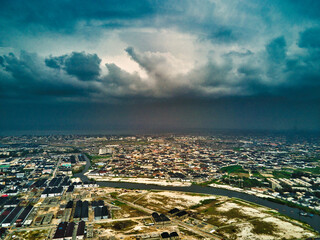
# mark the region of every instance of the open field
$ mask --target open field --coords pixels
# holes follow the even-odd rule
[[[118,199],[122,199],[161,213],[166,213],[171,209],[176,207],[181,210],[184,209],[188,211],[190,217],[184,221],[201,229],[208,232],[214,230],[214,233],[224,239],[300,239],[314,236],[317,234],[307,229],[304,224],[298,222],[287,217],[282,217],[274,210],[269,209],[265,207],[243,201],[239,199],[235,199],[222,196],[216,196],[200,194],[192,194],[169,191],[127,191],[118,195]],[[185,233],[190,235],[189,230],[185,230]],[[196,235],[191,239],[198,239]]]
[[[216,233],[221,236],[228,239],[299,239],[313,236],[316,234],[308,230],[301,226],[295,225],[299,222],[289,219],[288,220],[277,217],[277,212],[264,207],[241,201],[237,199],[232,199],[225,197],[221,197],[216,200],[193,208],[197,214],[195,218],[202,220],[217,227],[216,229]]]
[[[136,239],[135,236],[158,236],[164,231],[170,231],[168,232],[177,231],[178,233],[179,229],[175,226],[168,226],[164,228],[158,228],[154,226],[145,226],[144,222],[143,220],[139,221],[135,220],[127,220],[123,221],[117,221],[109,223],[94,224],[95,236],[99,236],[99,240],[101,237],[105,237],[109,239],[108,237],[116,235],[118,239]],[[196,238],[188,238],[183,239],[198,239]]]
[[[23,240],[36,240],[34,239],[41,240],[46,240],[49,234],[49,231],[51,231],[46,229],[44,230],[28,230],[24,231],[16,232],[13,233],[10,239]]]
[[[197,203],[202,200],[206,199],[215,198],[212,196],[200,194],[193,194],[164,191],[142,191],[141,193],[129,192],[119,195],[119,197],[131,202],[135,201],[135,204],[154,210],[154,211],[165,212],[173,208],[177,207],[182,209],[187,208]]]

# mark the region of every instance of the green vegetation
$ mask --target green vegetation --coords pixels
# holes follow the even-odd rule
[[[80,173],[85,169],[85,165],[82,166],[77,168],[73,168],[72,170],[72,174],[74,175],[78,173]]]
[[[0,168],[9,168],[11,166],[7,164],[6,165],[2,164],[4,165],[0,165]]]
[[[33,231],[27,231],[15,232],[12,234],[16,236],[15,237],[14,239],[32,240],[36,239],[43,240],[47,239],[48,234],[48,230],[35,230]]]
[[[262,187],[265,185],[262,182],[256,179],[252,179],[244,177],[243,180],[243,187]]]
[[[265,186],[263,182],[261,180],[253,179],[246,177],[241,177],[241,178],[233,176],[234,177],[226,177],[221,180],[226,184],[232,185],[238,187],[242,187],[242,186],[246,188],[257,187],[263,187]]]
[[[133,226],[136,225],[136,222],[129,220],[130,221],[126,221],[116,222],[112,224],[111,228],[115,230],[127,230]]]
[[[127,217],[134,217],[147,216],[151,216],[148,213],[140,209],[133,207],[130,206],[126,204],[122,204],[124,205],[120,205],[120,209],[114,212],[114,219],[121,219]]]
[[[116,201],[113,201],[114,205],[119,206],[126,205],[126,204],[118,200],[114,200]]]
[[[319,162],[320,160],[320,155],[318,155],[316,156],[307,158],[306,160],[305,158],[305,161],[312,162]]]
[[[236,239],[236,235],[238,232],[238,227],[234,226],[230,226],[222,228],[217,231],[218,234],[224,235],[225,233],[230,235],[232,235],[227,237],[230,239]]]
[[[243,149],[244,148],[237,147],[232,149],[235,151],[242,151]]]
[[[316,166],[318,167],[313,168],[309,168],[297,169],[297,171],[308,172],[312,173],[313,174],[320,174],[320,167]]]
[[[220,170],[223,172],[225,172],[229,174],[232,173],[249,173],[243,169],[242,166],[238,165],[234,165],[232,166],[222,167]]]
[[[105,223],[97,224],[99,227],[104,228],[110,228],[116,231],[126,231],[133,227],[133,226],[137,224],[136,222],[129,220],[125,221],[119,221],[111,223]]]
[[[225,212],[218,212],[219,215],[229,218],[247,219],[248,219],[252,218],[251,217],[242,213],[238,208],[233,208]]]
[[[185,192],[185,195],[194,196],[200,196],[205,197],[209,195],[207,194],[199,193]]]
[[[253,226],[252,232],[256,234],[260,234],[273,235],[278,231],[278,229],[275,224],[271,223],[269,223],[256,219],[257,220],[253,220],[251,223]]]
[[[90,170],[95,164],[95,163],[99,162],[101,160],[105,160],[112,157],[112,155],[106,155],[102,156],[98,155],[91,155],[87,153],[84,153],[88,158],[90,162],[91,165]]]
[[[86,153],[84,153],[89,160],[90,161],[90,165],[91,165],[90,167],[91,169],[93,164],[92,157],[90,154]]]
[[[118,192],[111,192],[110,195],[112,198],[116,199],[118,195]]]
[[[204,205],[211,204],[209,203],[217,202],[217,200],[215,199],[207,199],[200,201],[200,203],[192,206],[191,205],[190,209],[195,209],[200,207]]]
[[[252,175],[255,177],[260,178],[266,178],[264,177],[257,171],[252,171]]]
[[[272,173],[275,179],[276,178],[291,178],[292,174],[290,172],[284,171],[273,171]]]
[[[90,157],[93,157],[91,158],[93,161],[103,159],[107,159],[111,157],[113,155],[102,155],[104,156],[98,155],[94,155]]]

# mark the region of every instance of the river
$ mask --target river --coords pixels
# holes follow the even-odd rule
[[[153,189],[158,190],[168,190],[185,192],[200,193],[225,196],[229,197],[233,197],[245,200],[254,203],[277,210],[281,214],[288,216],[294,219],[308,223],[309,225],[317,231],[320,232],[320,216],[315,214],[311,217],[301,216],[300,214],[302,211],[296,208],[294,208],[284,205],[272,202],[268,200],[260,198],[256,196],[234,191],[229,190],[210,187],[204,187],[197,185],[193,185],[185,187],[160,186],[156,185],[141,184],[137,183],[117,182],[97,182],[98,185],[102,187],[110,187],[117,188],[134,189],[149,190]],[[75,174],[75,177],[79,177],[82,181],[87,182],[90,180],[83,174],[87,172],[91,165],[89,159],[85,156],[87,163],[85,169],[81,173]]]

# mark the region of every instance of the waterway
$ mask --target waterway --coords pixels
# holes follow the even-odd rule
[[[268,200],[260,198],[256,196],[230,190],[210,187],[205,187],[197,185],[193,185],[185,187],[160,186],[156,185],[141,184],[137,183],[116,182],[102,182],[97,182],[98,186],[105,187],[122,188],[129,189],[152,190],[150,189],[159,190],[166,190],[186,192],[199,193],[209,194],[214,195],[218,195],[237,198],[245,200],[254,203],[277,210],[281,214],[288,216],[294,219],[308,223],[309,225],[317,231],[320,232],[320,216],[315,214],[311,217],[301,216],[300,214],[302,211],[296,208],[294,208],[284,205],[272,202]],[[87,182],[89,181],[88,177],[83,174],[87,172],[91,165],[89,159],[85,156],[87,163],[85,168],[82,172],[75,175],[75,177],[79,177],[82,181]]]

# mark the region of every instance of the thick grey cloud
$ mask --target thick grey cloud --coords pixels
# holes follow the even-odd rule
[[[143,1],[133,2],[129,0],[125,0],[120,2],[116,0],[111,0],[90,2],[82,0],[78,1],[61,0],[55,1],[47,1],[45,2],[37,0],[28,1],[18,0],[13,1],[9,0],[2,1],[0,10],[2,23],[9,23],[18,28],[19,29],[28,28],[25,30],[34,30],[40,27],[40,30],[47,29],[55,31],[65,31],[72,32],[78,22],[81,21],[89,22],[94,19],[118,20],[125,19],[133,19],[143,17],[151,14],[155,12],[155,6],[149,1],[141,0]]]
[[[308,29],[307,29],[300,34],[300,38],[298,43],[299,47],[304,48],[320,48],[320,28],[310,28]]]
[[[277,63],[282,62],[285,60],[286,56],[286,51],[287,51],[285,38],[282,36],[272,40],[268,45],[267,43],[266,49],[270,62]]]
[[[74,52],[69,55],[67,55],[56,57],[50,57],[44,60],[48,67],[65,70],[69,75],[76,76],[79,80],[88,81],[96,79],[99,77],[101,69],[100,68],[101,59],[95,54],[87,54],[84,52]]]
[[[97,90],[93,85],[88,85],[84,84],[65,73],[57,71],[46,66],[43,59],[36,54],[32,54],[24,51],[22,51],[19,56],[12,54],[4,55],[2,56],[3,62],[0,68],[0,87],[2,90],[0,94],[3,97],[17,99],[36,99],[40,98],[55,99],[55,100],[62,99],[76,100],[78,98],[85,98]]]
[[[283,96],[289,98],[298,96],[312,98],[319,97],[313,89],[319,88],[320,66],[319,62],[313,62],[320,57],[309,53],[298,56],[287,56],[287,45],[284,37],[276,37],[266,44],[265,51],[259,54],[247,51],[243,54],[231,52],[223,57],[223,61],[219,63],[212,59],[207,61],[207,63],[200,65],[185,73],[177,72],[175,64],[176,59],[169,54],[154,52],[140,53],[130,46],[125,50],[132,60],[136,62],[147,75],[143,78],[137,72],[130,73],[112,63],[104,65],[108,69],[108,74],[101,74],[100,66],[101,60],[96,54],[79,53],[75,52],[56,57],[51,56],[44,59],[34,54],[22,52],[18,58],[13,54],[2,56],[1,81],[2,89],[8,89],[1,94],[5,96],[16,96],[21,99],[26,95],[35,98],[39,95],[52,95],[57,98],[73,96],[78,99],[90,97],[91,101],[108,101],[114,98],[127,100],[131,98],[153,98],[157,99],[164,98],[188,97],[195,98],[214,98],[236,96],[251,96],[268,95]],[[256,65],[256,61],[262,61],[263,65]]]
[[[67,56],[68,55],[63,55],[65,56],[55,57],[51,56],[45,59],[45,62],[46,66],[51,67],[49,68],[61,69],[64,64],[65,59]]]

